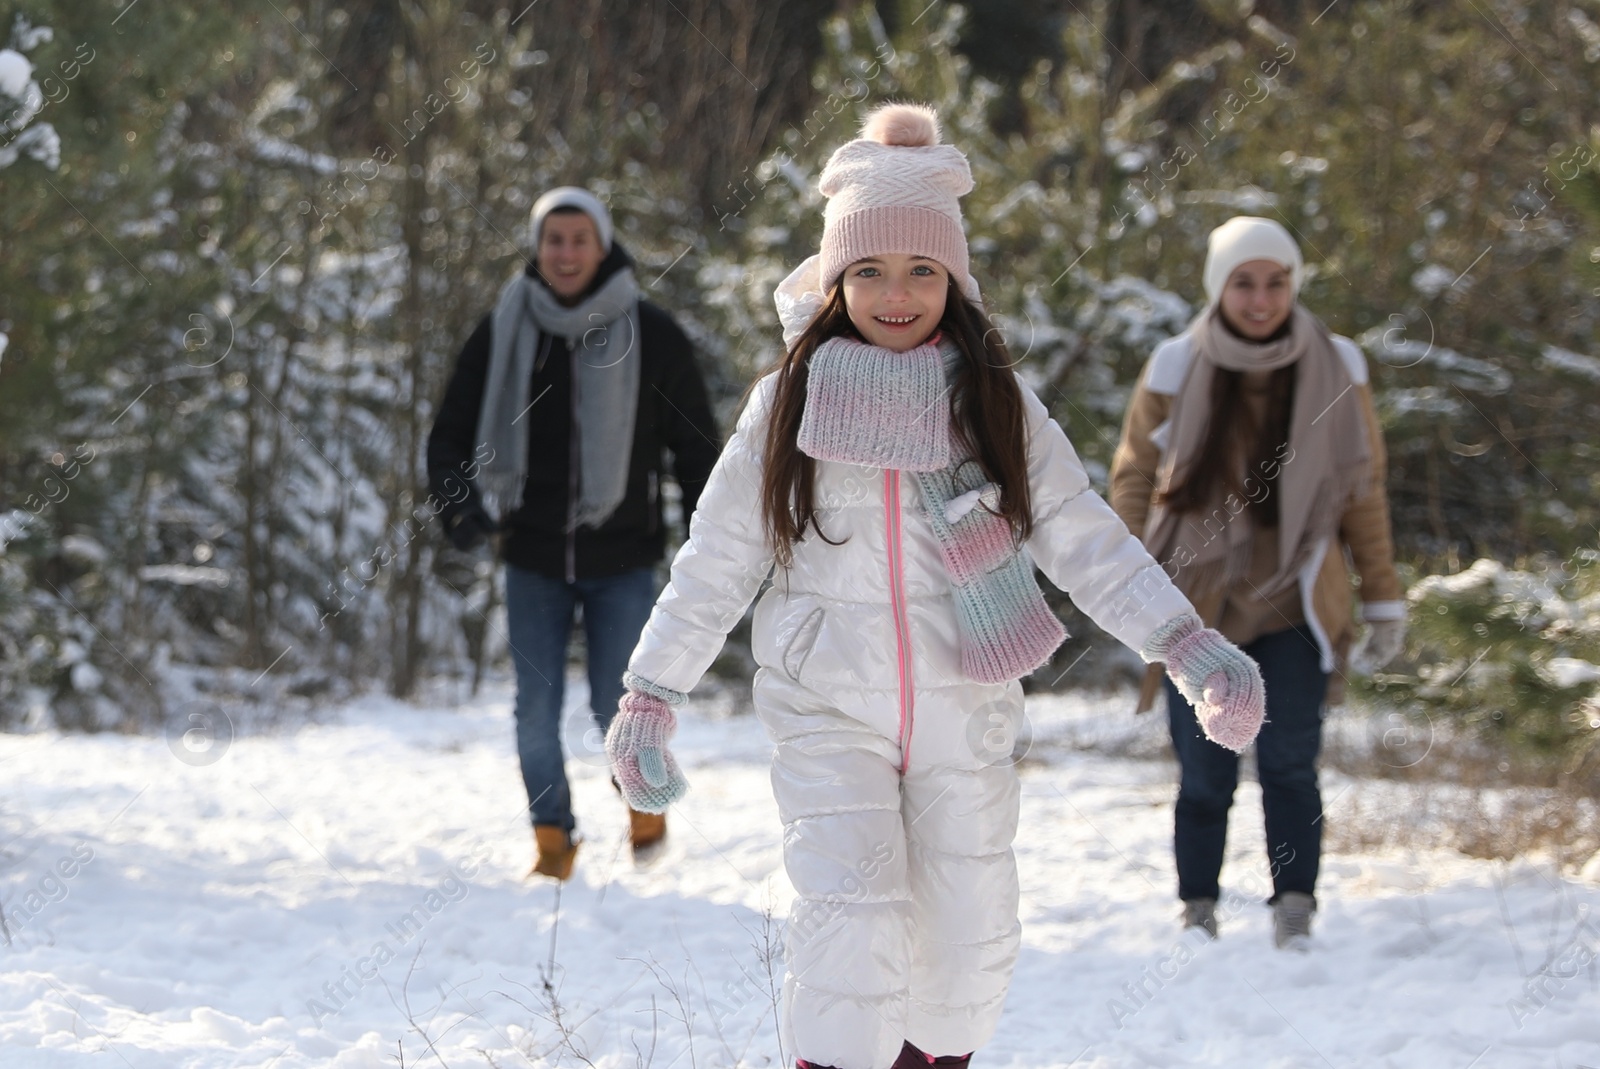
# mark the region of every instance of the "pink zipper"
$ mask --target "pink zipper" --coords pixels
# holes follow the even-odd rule
[[[901,774],[908,769],[911,740],[914,727],[914,691],[908,618],[906,611],[904,584],[903,541],[900,519],[899,471],[885,468],[884,476],[886,525],[886,537],[890,567],[889,580],[897,647],[897,665],[899,684],[899,730],[902,753]]]

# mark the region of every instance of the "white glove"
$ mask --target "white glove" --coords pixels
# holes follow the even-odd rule
[[[1369,674],[1383,668],[1403,652],[1407,630],[1405,618],[1390,620],[1369,621],[1365,632],[1350,656],[1350,664],[1359,671]]]

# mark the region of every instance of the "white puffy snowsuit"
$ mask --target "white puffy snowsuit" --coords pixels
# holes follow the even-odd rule
[[[1019,947],[1018,884],[1011,844],[1017,828],[1020,789],[1010,756],[1024,701],[1019,683],[982,684],[963,677],[951,587],[914,477],[897,471],[818,461],[815,492],[821,529],[837,546],[811,535],[794,547],[792,567],[775,575],[753,618],[754,708],[776,744],[771,777],[784,826],[784,865],[797,892],[786,931],[785,1015],[798,1057],[842,1069],[887,1069],[906,1038],[930,1055],[962,1054],[982,1046],[996,1029]],[[630,671],[662,686],[687,693],[694,687],[771,569],[772,555],[762,530],[759,491],[772,379],[760,382],[700,499],[686,542],[629,663]],[[1029,387],[1018,379],[1026,404],[1034,532],[1026,547],[1041,570],[1114,637],[1137,650],[1158,626],[1192,607],[1097,493],[1067,438]]]

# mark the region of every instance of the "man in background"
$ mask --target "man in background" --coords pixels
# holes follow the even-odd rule
[[[630,255],[616,242],[608,209],[592,192],[562,186],[540,196],[532,211],[534,260],[504,286],[494,309],[481,320],[460,353],[429,438],[427,460],[432,491],[448,505],[439,515],[454,546],[467,552],[495,536],[506,571],[506,606],[517,684],[515,713],[518,750],[537,847],[532,873],[568,879],[579,845],[562,751],[561,725],[566,657],[576,607],[582,604],[592,714],[602,736],[617,711],[626,663],[658,595],[653,570],[666,549],[661,487],[665,452],[670,452],[686,525],[718,455],[719,439],[690,343],[669,314],[640,298]],[[665,816],[630,811],[630,837],[636,861],[648,860],[665,840]]]

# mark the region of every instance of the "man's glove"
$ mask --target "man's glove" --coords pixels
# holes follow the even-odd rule
[[[619,711],[610,725],[605,742],[614,775],[630,808],[645,813],[663,813],[687,792],[687,783],[666,745],[677,727],[671,705],[686,701],[686,695],[657,686],[630,673],[623,678],[628,689],[619,704]]]
[[[1257,664],[1214,629],[1205,628],[1199,618],[1188,613],[1164,624],[1150,638],[1140,653],[1147,663],[1165,662],[1167,672],[1182,695],[1194,706],[1200,724],[1208,739],[1235,752],[1242,752],[1257,736],[1265,715],[1265,689]]]
[[[484,543],[496,530],[495,525],[481,505],[474,503],[458,511],[446,521],[446,534],[455,548],[463,552],[470,552]]]

